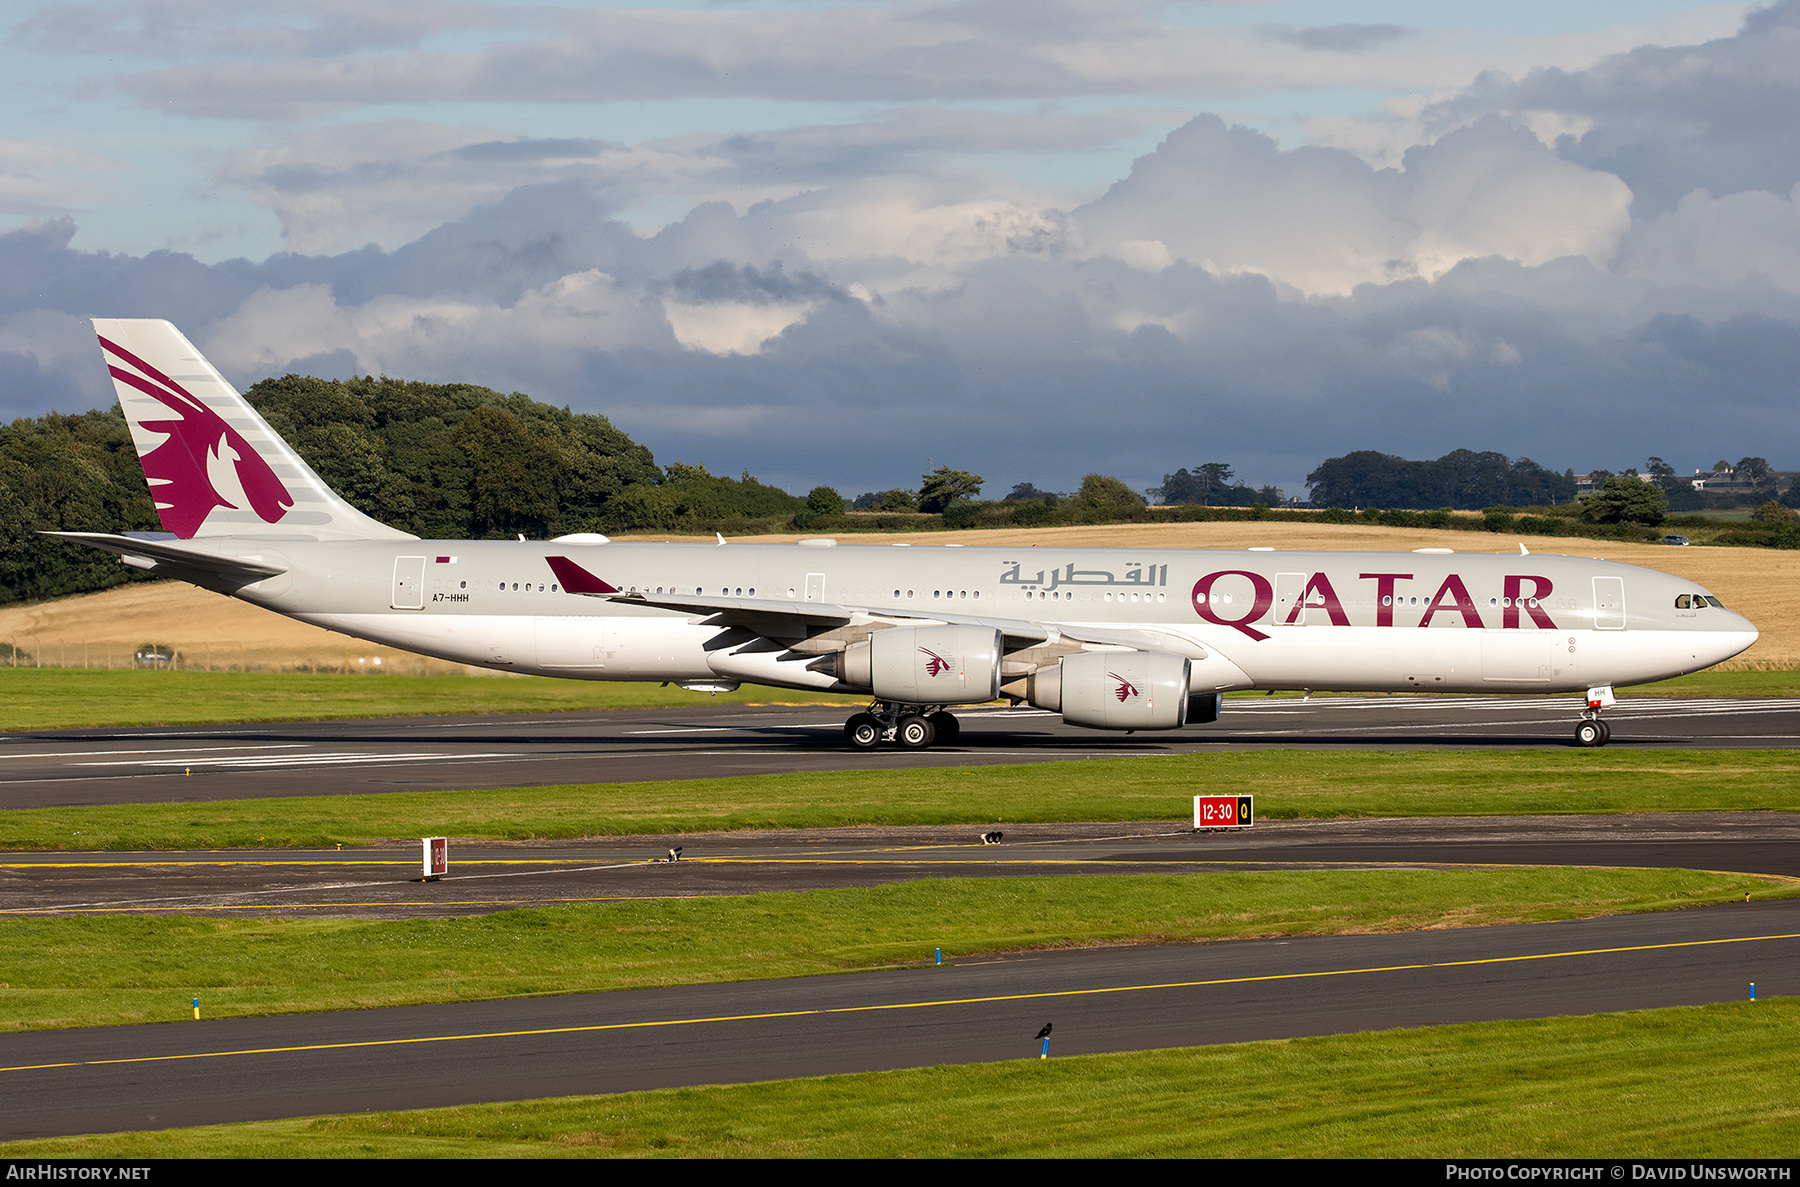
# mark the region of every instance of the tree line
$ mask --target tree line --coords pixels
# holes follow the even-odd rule
[[[1021,481],[999,500],[982,500],[983,477],[945,465],[921,475],[919,487],[867,492],[850,502],[823,485],[800,499],[745,472],[735,479],[678,461],[659,467],[650,451],[602,417],[468,384],[430,384],[380,377],[328,380],[291,375],[258,382],[245,397],[327,483],[369,515],[426,539],[548,537],[582,531],[814,530],[836,526],[923,527],[1024,526],[1217,517],[1243,507],[1260,516],[1288,501],[1278,488],[1241,482],[1228,462],[1207,462],[1164,475],[1163,484],[1139,494],[1117,478],[1090,473],[1076,491],[1049,491]],[[0,426],[0,603],[90,591],[145,576],[110,556],[44,537],[40,532],[157,530],[160,526],[125,422],[117,407],[70,415],[52,413]],[[1367,450],[1329,459],[1307,476],[1315,506],[1404,509],[1537,507],[1572,503],[1575,480],[1522,459],[1459,449],[1435,461],[1415,462]],[[1653,524],[1681,504],[1692,485],[1654,457],[1646,474],[1580,511],[1587,522]],[[1748,457],[1735,468],[1767,480],[1768,462]],[[1662,495],[1660,508],[1642,506],[1646,488]]]

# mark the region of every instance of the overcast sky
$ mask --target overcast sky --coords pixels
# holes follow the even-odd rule
[[[1430,458],[1460,447],[1529,457],[1556,470],[1640,466],[1654,453],[1684,471],[1751,454],[1800,469],[1800,0],[1767,7],[1666,2],[1397,0],[703,2],[642,6],[427,0],[163,0],[33,4],[10,5],[0,62],[0,416],[89,408],[112,400],[87,317],[168,317],[240,386],[286,371],[475,382],[606,415],[657,454],[804,490],[825,482],[847,494],[908,484],[933,463],[979,471],[996,497],[1019,481],[1068,490],[1094,470],[1145,488],[1178,467],[1225,460],[1245,479],[1296,493],[1319,460],[1359,448]]]

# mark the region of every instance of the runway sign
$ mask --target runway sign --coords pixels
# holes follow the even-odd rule
[[[1247,828],[1254,826],[1253,796],[1197,795],[1194,799],[1194,829]]]
[[[422,852],[422,880],[436,880],[447,874],[447,838],[443,837],[421,838]]]

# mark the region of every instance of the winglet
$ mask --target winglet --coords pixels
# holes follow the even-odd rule
[[[579,594],[611,594],[619,592],[616,588],[592,574],[566,557],[550,556],[545,559],[562,584],[566,591]]]
[[[1522,541],[1519,543],[1520,555],[1530,555],[1528,549]]]

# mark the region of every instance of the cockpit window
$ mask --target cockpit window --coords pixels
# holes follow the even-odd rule
[[[1688,609],[1692,608],[1692,595],[1684,593],[1677,596],[1675,600],[1675,609]]]
[[[1704,598],[1705,602],[1716,608],[1724,609],[1725,608],[1721,600],[1716,597],[1707,594]]]

